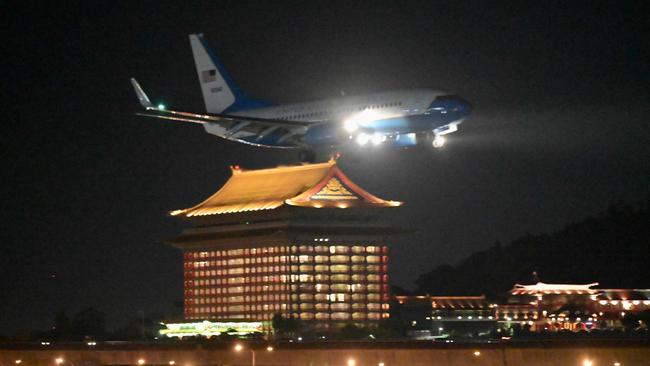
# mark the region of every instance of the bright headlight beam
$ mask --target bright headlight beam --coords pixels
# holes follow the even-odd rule
[[[434,137],[432,144],[434,148],[438,148],[442,147],[445,143],[445,138],[442,136],[438,136],[440,135]]]
[[[382,134],[378,133],[376,133],[372,135],[371,140],[374,145],[379,145],[385,138]]]
[[[358,128],[359,127],[357,122],[353,119],[348,119],[344,121],[344,129],[348,132],[353,132],[357,130]]]
[[[364,133],[360,133],[356,138],[356,142],[360,145],[363,146],[368,143],[371,137],[368,135]]]

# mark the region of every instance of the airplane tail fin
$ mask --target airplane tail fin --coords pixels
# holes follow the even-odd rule
[[[239,110],[258,108],[265,105],[265,103],[250,98],[243,93],[230,77],[225,68],[218,59],[215,54],[208,46],[203,34],[191,34],[189,37],[198,76],[207,112],[216,114],[233,112]]]
[[[146,109],[153,109],[153,106],[148,97],[135,78],[131,78],[130,80],[135,92],[142,107]]]

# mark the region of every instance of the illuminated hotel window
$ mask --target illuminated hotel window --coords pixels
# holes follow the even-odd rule
[[[350,305],[347,303],[335,303],[331,305],[331,310],[334,311],[347,311],[350,309]]]
[[[365,272],[367,268],[365,265],[354,265],[351,267],[353,272]],[[370,271],[370,270],[368,267],[368,271]],[[371,266],[367,266],[369,267]]]
[[[362,246],[353,246],[352,249],[352,253],[357,254],[361,254],[365,253],[365,248]]]
[[[323,272],[328,272],[329,270],[329,266],[327,265],[316,265],[314,268],[316,272],[322,273]]]
[[[376,265],[369,265],[366,267],[368,272],[379,272],[380,270],[380,266]]]
[[[299,262],[302,263],[311,263],[313,261],[313,257],[308,255],[300,255],[299,258]]]
[[[312,253],[314,251],[314,247],[312,246],[300,246],[299,248],[299,252],[304,253]]]
[[[345,292],[350,290],[350,286],[346,284],[332,284],[330,287],[331,291],[341,292]]]
[[[348,263],[349,261],[350,260],[348,256],[344,255],[333,255],[335,256],[331,256],[330,259],[331,263]]]
[[[334,265],[330,266],[330,271],[333,273],[346,273],[348,272],[350,267],[347,265]]]
[[[351,257],[351,261],[354,263],[363,263],[365,262],[365,258],[366,257],[362,256],[355,255]]]
[[[334,312],[336,313],[332,313],[331,318],[333,320],[347,320],[350,318],[350,314],[345,312]]]
[[[381,258],[380,256],[367,256],[366,259],[368,263],[379,263]]]
[[[334,282],[346,282],[350,280],[350,276],[346,274],[336,274],[331,276],[331,281]]]

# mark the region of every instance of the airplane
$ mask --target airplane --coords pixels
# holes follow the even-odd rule
[[[187,112],[168,109],[162,104],[154,105],[134,78],[130,80],[141,105],[146,110],[136,115],[176,121],[201,124],[207,132],[222,138],[260,147],[294,149],[299,150],[299,159],[304,162],[313,162],[319,152],[330,151],[351,145],[365,146],[382,145],[398,148],[412,147],[427,141],[437,148],[444,146],[446,135],[457,131],[459,126],[471,112],[472,106],[460,97],[445,91],[426,89],[400,90],[353,96],[345,96],[303,103],[283,104],[273,104],[249,97],[237,86],[215,54],[208,46],[203,34],[191,34],[189,37],[206,112]]]

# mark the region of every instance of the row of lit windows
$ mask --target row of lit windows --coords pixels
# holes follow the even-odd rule
[[[386,293],[388,285],[383,285],[374,283],[370,283],[366,285],[362,284],[336,284],[330,285],[319,283],[315,284],[285,285],[274,285],[242,286],[220,287],[193,288],[192,281],[186,281],[185,292],[186,296],[197,295],[219,295],[257,292],[286,291],[290,289],[293,292],[320,292],[339,291],[356,293],[371,292],[380,292],[383,286]]]
[[[331,313],[323,312],[304,312],[296,314],[300,320],[315,320],[324,321],[331,320],[335,321],[344,320],[378,320],[382,318],[389,318],[389,313],[375,312],[335,312]],[[212,314],[219,314],[217,318],[224,319],[246,319],[269,320],[273,317],[274,313],[270,312],[268,313],[247,314],[241,309],[234,312],[223,312],[211,311],[217,307],[199,307],[191,309],[187,309],[186,313],[188,318],[193,319],[208,317]],[[272,312],[273,309],[268,309]]]
[[[248,295],[217,297],[207,297],[193,296],[189,293],[185,300],[186,304],[200,304],[223,303],[265,302],[281,301],[285,301],[290,299],[294,302],[302,302],[325,301],[335,302],[356,301],[379,301],[381,297],[380,293],[358,294],[332,293],[326,294],[295,294],[289,295],[285,293],[275,293],[277,294],[254,295]]]
[[[191,285],[186,285],[186,295],[207,295],[234,294],[256,292],[286,291],[290,288],[286,285],[272,285],[250,286],[217,287],[202,288],[194,289],[190,289]],[[191,283],[192,281],[185,281]],[[193,281],[195,282],[201,282],[199,281]]]
[[[387,272],[387,266],[381,266],[371,265],[363,266],[355,265],[351,266],[343,265],[321,266],[302,265],[297,268],[292,272],[314,272],[318,274],[312,275],[304,273],[305,279],[304,281],[299,277],[292,277],[285,275],[265,276],[231,277],[223,276],[218,278],[220,270],[200,271],[189,271],[185,273],[186,280],[186,286],[198,286],[251,283],[300,282],[311,282],[315,279],[320,281],[335,282],[347,281],[348,277],[354,281],[381,281],[382,279],[378,273],[383,273]],[[217,277],[205,280],[198,279],[193,281],[190,278],[201,278],[204,277]],[[331,277],[322,273],[334,273]],[[384,275],[383,281],[387,281],[387,275]],[[316,279],[317,276],[322,276],[323,279]],[[356,274],[347,275],[351,271]],[[371,274],[359,274],[368,272]],[[303,276],[301,275],[292,275],[295,276]]]
[[[358,254],[388,253],[388,247],[372,246],[338,246],[334,245],[330,246],[322,246],[303,245],[287,247],[285,246],[279,247],[245,248],[241,249],[219,250],[210,251],[188,252],[185,253],[185,259],[192,260],[226,257],[236,257],[251,256],[286,253],[325,253],[336,254],[334,253],[345,254],[349,253]]]
[[[247,304],[242,301],[236,301],[228,305],[224,305],[217,303],[204,302],[190,303],[186,303],[186,309],[209,308],[211,312],[231,312],[246,311],[248,312],[258,310],[285,310],[290,309],[296,311],[312,311],[310,310],[335,312],[340,311],[378,311],[382,310],[386,311],[390,308],[388,304],[372,303],[333,303],[329,304],[325,303],[311,303],[293,304],[289,305],[285,303],[253,304]],[[198,305],[214,305],[210,307],[204,307]]]
[[[388,256],[368,255],[369,256],[355,255],[315,255],[292,255],[288,256],[279,256],[229,259],[206,261],[188,261],[184,264],[186,269],[196,269],[214,267],[231,267],[242,266],[252,264],[263,264],[298,263],[340,263],[344,264],[351,263],[373,263],[388,262]]]
[[[388,247],[370,246],[343,246],[339,245],[325,246],[319,245],[315,246],[309,245],[303,245],[299,246],[291,246],[291,253],[302,253],[333,254],[363,254],[367,253],[369,254],[388,253]]]
[[[274,312],[262,313],[256,314],[234,313],[224,313],[217,315],[208,311],[200,313],[191,313],[186,310],[186,319],[202,319],[211,318],[221,320],[234,320],[249,319],[257,321],[271,320],[275,314]]]
[[[321,293],[313,294],[309,293],[295,294],[278,293],[272,294],[267,292],[263,295],[246,293],[242,291],[228,293],[242,296],[236,296],[210,297],[210,295],[219,295],[219,293],[212,292],[213,289],[204,289],[193,291],[186,291],[186,303],[198,303],[257,302],[280,301],[290,299],[294,302],[321,301],[341,302],[350,300],[355,301],[378,301],[382,298],[381,294],[376,292],[367,293],[355,293],[351,294],[341,293]],[[383,297],[387,297],[386,292]]]
[[[247,277],[247,283],[274,283],[278,282],[285,283],[296,283],[300,282],[305,283],[311,283],[315,281],[324,282],[364,282],[366,281],[371,282],[388,281],[388,275],[370,274],[353,274],[355,275],[341,274],[326,275],[320,274],[315,275],[309,274],[291,274],[293,275],[255,276]],[[186,278],[200,277],[212,277],[220,275],[221,270],[214,270],[210,271],[190,271],[186,273]],[[242,277],[228,277],[224,278],[216,278],[209,284],[221,284],[236,283]],[[228,281],[231,279],[238,279],[238,280]],[[188,280],[186,285],[190,285]]]
[[[184,273],[188,277],[202,277],[225,276],[243,274],[272,273],[276,273],[287,272],[290,267],[288,266],[266,266],[264,267],[258,267],[236,268],[225,269],[203,270],[196,271],[188,270]],[[263,277],[269,277],[268,275]],[[279,280],[275,280],[276,282]]]
[[[401,101],[393,101],[395,102],[390,102],[357,106],[352,107],[338,108],[334,110],[322,110],[311,112],[288,115],[277,117],[277,119],[282,120],[298,120],[308,118],[328,118],[333,115],[344,113],[349,113],[355,111],[362,111],[372,109],[378,109],[399,106],[403,105]]]
[[[260,304],[258,305],[240,305],[218,306],[190,306],[186,307],[186,312],[193,313],[236,313],[240,312],[263,311],[269,311],[288,310],[288,304]]]
[[[381,288],[379,284],[335,284],[330,285],[326,284],[311,284],[273,285],[241,286],[219,287],[212,287],[192,289],[191,281],[186,281],[186,292],[199,295],[222,294],[245,293],[252,292],[285,291],[289,289],[293,292],[329,292],[327,291],[343,292],[362,293],[368,291],[375,291]]]

